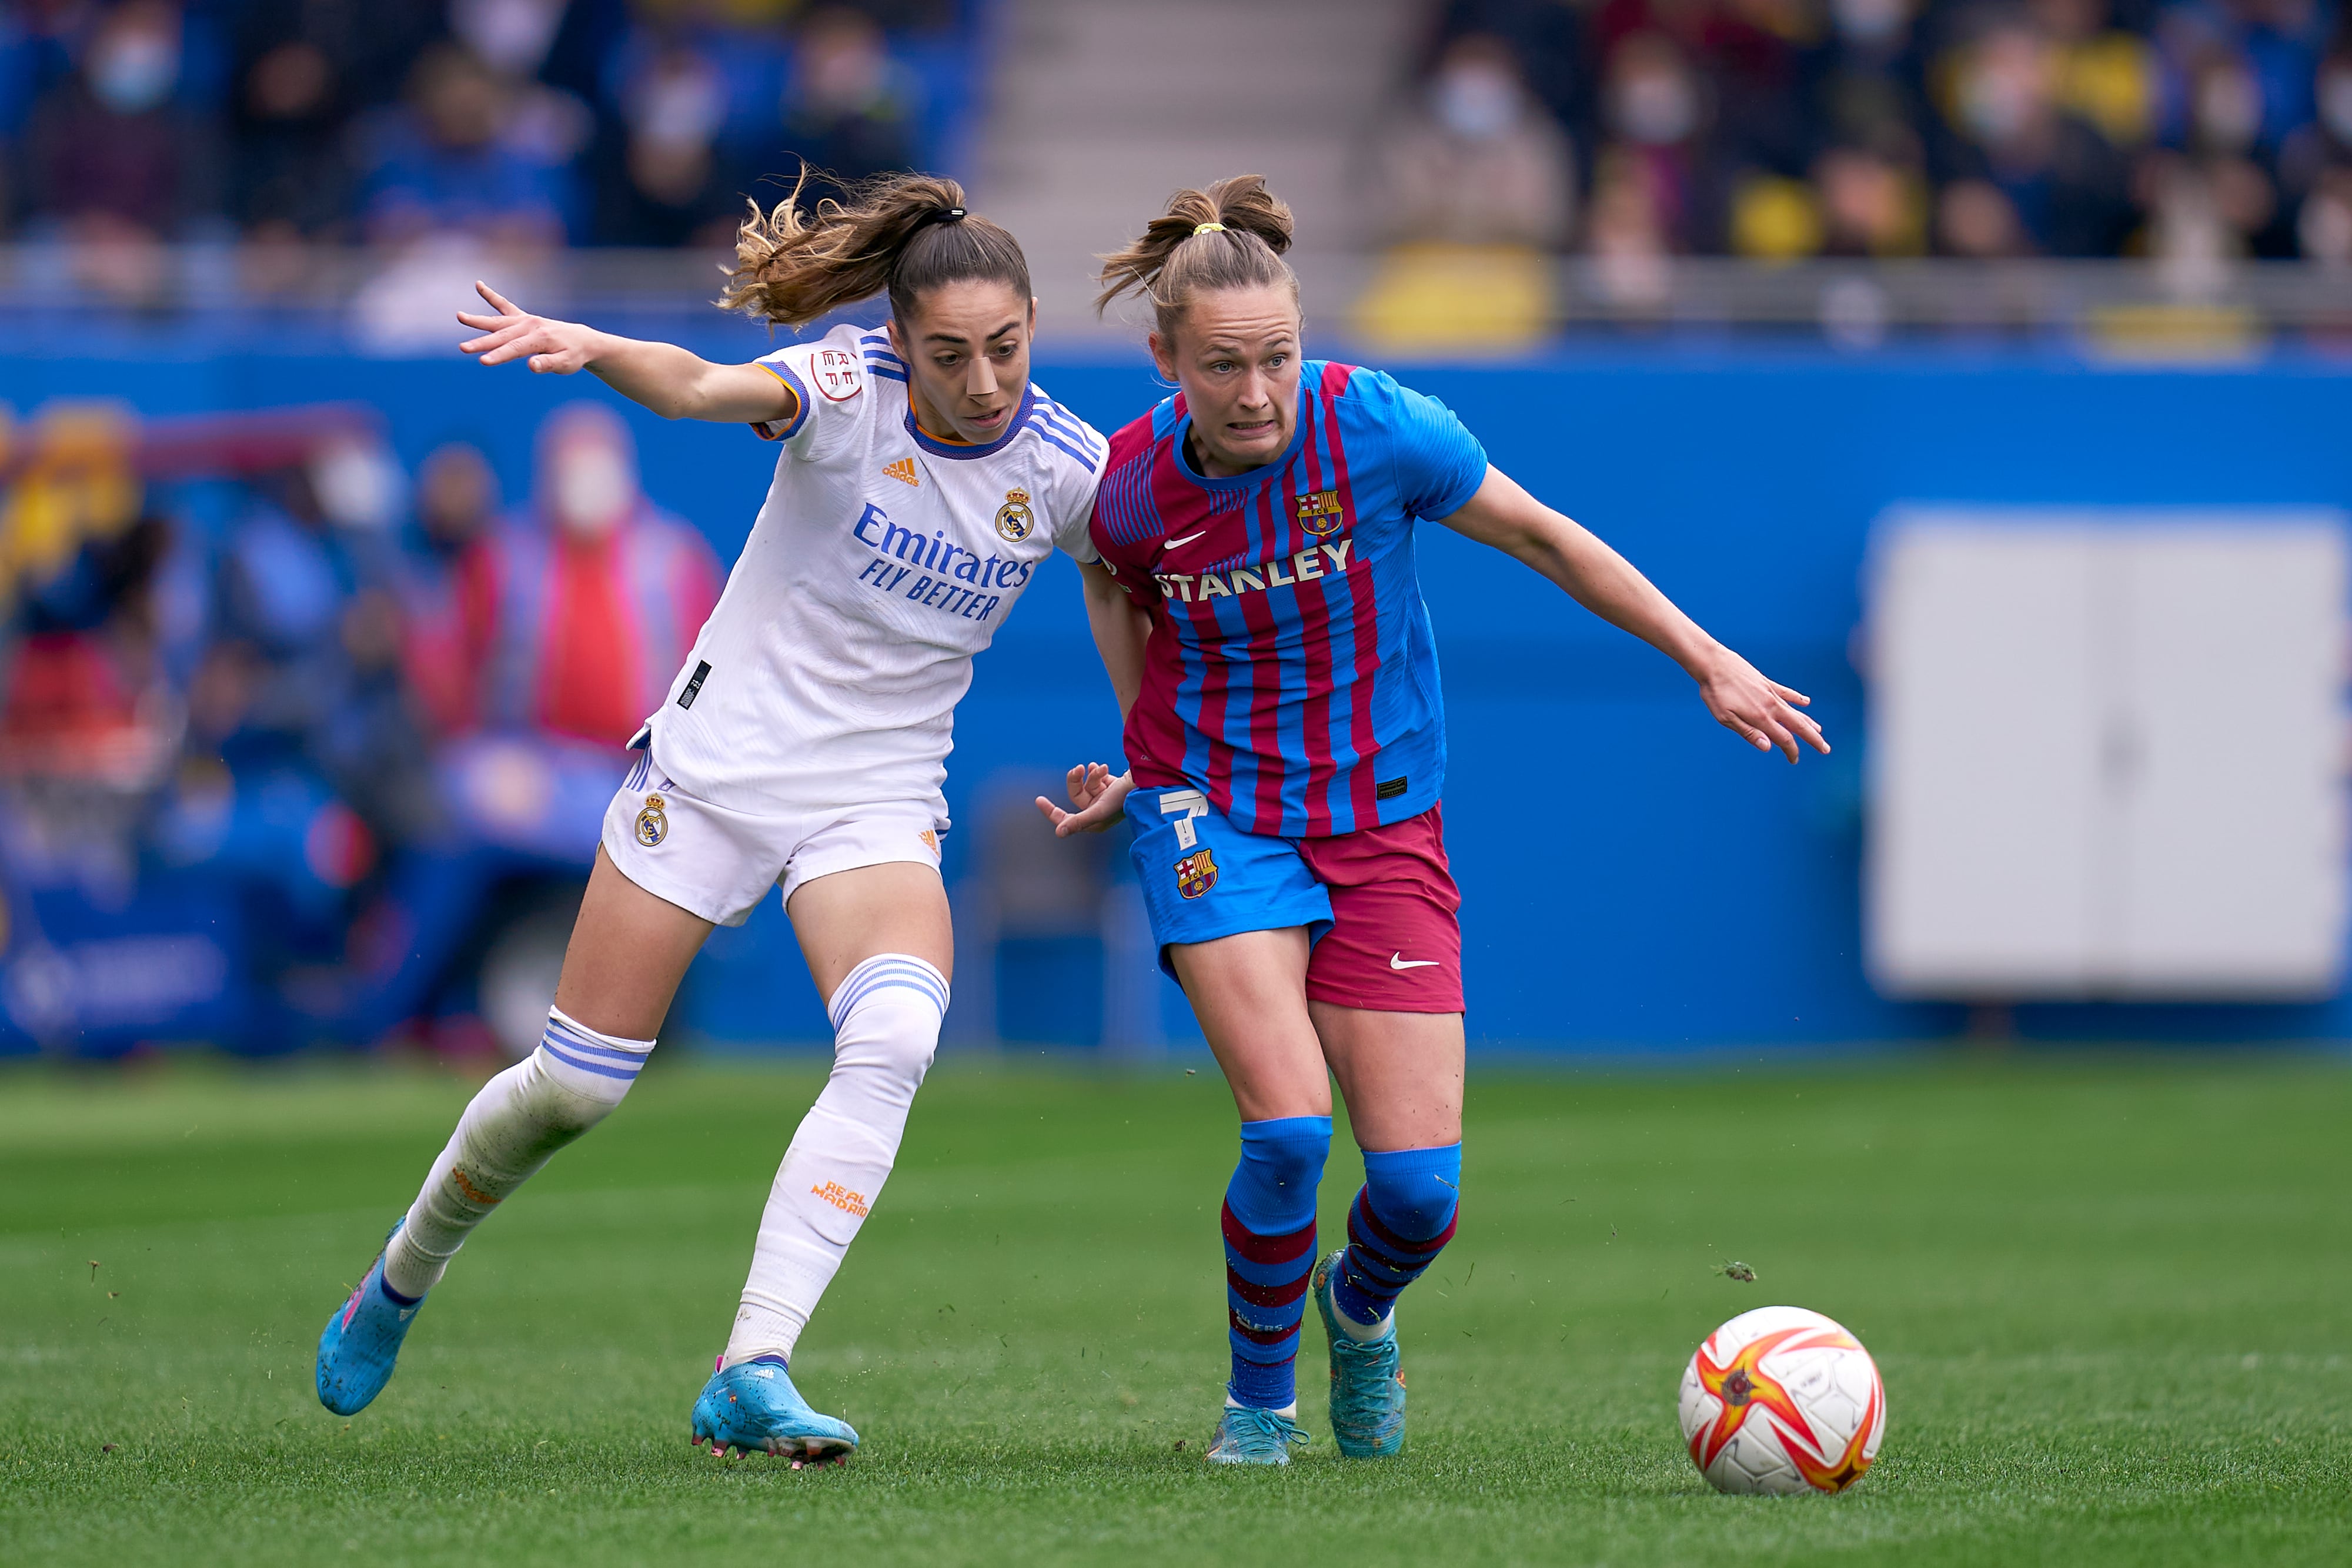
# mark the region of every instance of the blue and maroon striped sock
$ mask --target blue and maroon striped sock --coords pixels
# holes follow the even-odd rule
[[[1285,1410],[1296,1405],[1295,1364],[1307,1279],[1315,1260],[1316,1195],[1328,1147],[1332,1124],[1329,1116],[1307,1116],[1243,1123],[1241,1157],[1228,1188],[1221,1217],[1225,1249],[1233,1374],[1228,1391],[1232,1403],[1253,1408]]]
[[[1349,1243],[1333,1285],[1333,1300],[1347,1326],[1379,1332],[1392,1311],[1397,1295],[1424,1271],[1454,1233],[1461,1168],[1461,1146],[1458,1143],[1440,1147],[1365,1153],[1366,1183],[1349,1211]]]

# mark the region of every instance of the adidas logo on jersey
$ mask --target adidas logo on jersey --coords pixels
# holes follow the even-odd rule
[[[910,455],[885,465],[883,473],[911,486],[919,486],[920,481],[916,470],[914,458]]]

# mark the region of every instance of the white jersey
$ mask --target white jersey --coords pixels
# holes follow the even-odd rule
[[[898,801],[928,805],[940,827],[948,820],[941,794],[954,706],[970,685],[972,655],[986,647],[1045,558],[1057,546],[1083,563],[1096,559],[1087,527],[1108,443],[1031,382],[1004,434],[982,446],[943,441],[919,428],[911,410],[907,370],[882,331],[843,326],[819,341],[788,348],[760,361],[794,391],[799,411],[789,425],[754,427],[783,445],[767,499],[719,602],[647,727],[656,768],[697,797],[733,810],[763,814]]]

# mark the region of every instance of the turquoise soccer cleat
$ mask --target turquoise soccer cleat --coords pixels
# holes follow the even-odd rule
[[[1307,1444],[1312,1440],[1295,1422],[1275,1411],[1228,1406],[1223,1410],[1219,1426],[1205,1456],[1210,1463],[1239,1465],[1288,1465],[1291,1446]]]
[[[315,1377],[320,1403],[339,1416],[353,1416],[366,1407],[381,1392],[393,1375],[400,1348],[424,1299],[404,1302],[390,1294],[383,1280],[383,1256],[381,1250],[357,1289],[328,1321],[320,1339]],[[386,1239],[400,1229],[397,1222]]]
[[[1393,1312],[1385,1331],[1378,1338],[1361,1342],[1349,1337],[1339,1324],[1331,1288],[1345,1249],[1332,1253],[1318,1263],[1310,1278],[1310,1290],[1329,1339],[1330,1378],[1329,1412],[1335,1440],[1342,1457],[1359,1458],[1393,1456],[1401,1451],[1404,1432],[1407,1391],[1401,1372]]]
[[[761,1357],[732,1366],[717,1368],[695,1404],[692,1414],[692,1440],[697,1447],[708,1441],[713,1454],[723,1454],[730,1448],[793,1458],[795,1469],[806,1462],[829,1458],[841,1463],[856,1450],[860,1438],[848,1424],[814,1411],[800,1396],[782,1358]]]

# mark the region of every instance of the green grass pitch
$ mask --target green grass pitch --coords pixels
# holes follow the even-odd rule
[[[690,1451],[686,1414],[725,1332],[772,1166],[817,1082],[814,1069],[667,1064],[480,1232],[426,1309],[387,1395],[351,1422],[328,1416],[310,1388],[315,1337],[444,1139],[467,1087],[428,1075],[171,1070],[119,1077],[0,1074],[0,1563],[609,1563],[718,1560],[805,1563],[1323,1563],[2225,1564],[2352,1561],[2352,1073],[2339,1060],[2005,1060],[1622,1075],[1474,1068],[1462,1231],[1402,1312],[1413,1419],[1401,1461],[1339,1462],[1321,1425],[1321,1340],[1309,1314],[1301,1415],[1318,1438],[1286,1472],[1213,1471],[1201,1461],[1225,1364],[1215,1206],[1233,1155],[1233,1112],[1214,1072],[1171,1066],[1122,1076],[948,1061],[919,1099],[900,1166],[795,1359],[803,1389],[866,1436],[847,1469],[806,1470]],[[1884,1369],[1892,1418],[1879,1465],[1846,1496],[1769,1500],[1712,1495],[1679,1448],[1674,1392],[1690,1350],[1722,1318],[1778,1301],[1825,1310],[1860,1333]],[[1343,1138],[1324,1190],[1325,1236],[1337,1235],[1356,1166]],[[1735,1258],[1761,1274],[1745,1286],[1712,1271]]]

